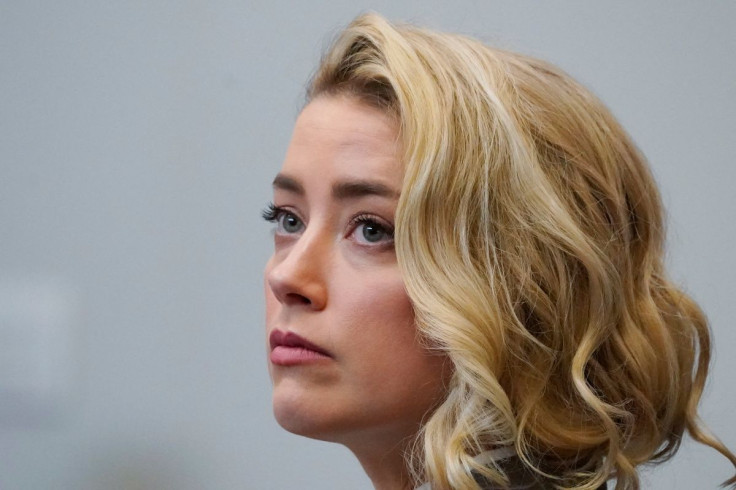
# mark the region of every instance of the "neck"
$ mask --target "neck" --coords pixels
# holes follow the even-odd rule
[[[375,490],[412,490],[414,486],[406,462],[405,456],[410,448],[410,441],[396,444],[377,446],[373,444],[365,445],[350,445],[349,449],[355,454],[367,475],[371,480]]]

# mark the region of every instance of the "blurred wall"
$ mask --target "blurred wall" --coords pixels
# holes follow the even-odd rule
[[[0,0],[0,490],[86,489],[368,489],[371,485],[347,449],[286,434],[272,421],[264,347],[261,270],[271,248],[268,226],[259,220],[259,211],[270,198],[270,181],[278,168],[301,102],[304,84],[332,35],[358,13],[371,8],[389,17],[476,36],[494,44],[549,59],[592,88],[612,109],[650,159],[670,212],[670,262],[673,275],[699,300],[711,319],[717,349],[710,382],[702,406],[703,418],[736,451],[736,426],[733,422],[736,333],[736,286],[733,244],[736,240],[736,137],[736,2],[714,2],[454,1],[181,1],[65,2]],[[728,463],[714,452],[687,441],[673,463],[645,472],[645,489],[713,488],[733,472]]]

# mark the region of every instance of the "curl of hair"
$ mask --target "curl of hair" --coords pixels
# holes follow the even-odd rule
[[[405,175],[396,216],[396,254],[416,313],[417,327],[429,347],[443,351],[453,363],[454,372],[445,401],[427,418],[410,462],[417,480],[430,480],[434,489],[477,489],[477,475],[503,488],[510,481],[503,467],[478,463],[473,457],[488,448],[513,445],[524,467],[557,488],[590,489],[615,476],[617,489],[640,488],[636,468],[640,463],[665,461],[676,452],[685,429],[698,441],[719,451],[736,466],[736,457],[700,423],[696,410],[706,379],[711,350],[708,324],[699,306],[667,279],[663,266],[663,213],[657,188],[644,159],[620,125],[598,99],[556,67],[542,61],[489,47],[471,38],[389,23],[374,13],[357,17],[340,35],[324,57],[309,86],[308,98],[346,93],[397,117],[404,151]]]

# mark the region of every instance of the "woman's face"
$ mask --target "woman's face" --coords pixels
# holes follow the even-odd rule
[[[310,103],[298,118],[283,166],[274,183],[274,204],[264,214],[277,225],[274,236],[275,250],[265,270],[267,340],[269,344],[269,368],[273,383],[273,406],[276,419],[286,430],[306,436],[354,445],[366,441],[393,443],[416,432],[423,415],[444,396],[445,358],[428,352],[417,340],[412,307],[404,288],[393,245],[393,222],[403,175],[396,122],[382,112],[347,96],[323,96]]]

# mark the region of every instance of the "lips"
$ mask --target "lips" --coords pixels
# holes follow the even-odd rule
[[[285,366],[289,366],[313,362],[332,358],[331,354],[327,351],[292,332],[285,332],[278,330],[274,330],[269,337],[271,350],[270,359],[273,364]]]

